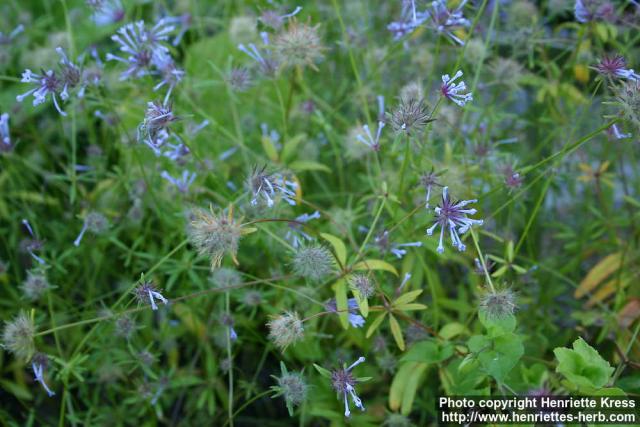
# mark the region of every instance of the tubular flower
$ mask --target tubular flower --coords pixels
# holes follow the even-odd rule
[[[473,225],[482,225],[484,220],[479,220],[468,218],[467,215],[473,215],[478,211],[475,209],[464,209],[468,205],[477,202],[477,199],[457,201],[450,199],[448,193],[448,187],[444,187],[443,190],[441,205],[435,208],[436,220],[434,224],[427,230],[427,235],[431,236],[439,225],[441,229],[439,243],[437,250],[440,254],[444,252],[443,240],[445,229],[449,229],[452,245],[460,251],[464,251],[466,247],[462,242],[459,235],[465,233]]]

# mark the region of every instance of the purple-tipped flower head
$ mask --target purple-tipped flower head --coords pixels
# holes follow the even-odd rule
[[[358,381],[353,375],[351,371],[354,368],[365,361],[365,357],[361,357],[348,367],[336,370],[331,372],[331,382],[333,387],[338,393],[339,397],[343,398],[345,407],[345,416],[349,417],[351,413],[350,411],[348,399],[350,395],[352,401],[355,406],[363,411],[366,410],[361,400],[357,395],[355,391],[355,387]]]
[[[157,300],[161,302],[165,305],[167,305],[169,301],[164,297],[152,282],[148,281],[144,281],[135,288],[133,292],[139,304],[144,305],[150,305],[154,311],[158,309],[157,305],[155,301]]]
[[[463,72],[459,70],[451,78],[448,74],[442,75],[442,81],[441,92],[444,97],[452,101],[461,107],[473,100],[472,93],[461,93],[467,90],[464,80],[454,84],[454,81],[463,76]]]
[[[636,74],[633,69],[627,69],[626,66],[627,66],[625,58],[619,55],[613,56],[604,56],[594,68],[602,75],[609,78],[621,78],[631,80],[640,80],[640,75]]]
[[[464,251],[466,247],[462,242],[459,236],[469,230],[472,225],[482,225],[484,221],[468,218],[467,215],[473,215],[478,211],[475,209],[466,209],[467,205],[477,202],[477,199],[457,201],[449,198],[448,187],[443,187],[442,200],[440,205],[434,209],[436,216],[436,221],[427,231],[427,235],[431,236],[439,225],[441,229],[439,242],[437,250],[440,254],[444,252],[443,240],[445,229],[449,231],[452,245],[460,251]]]

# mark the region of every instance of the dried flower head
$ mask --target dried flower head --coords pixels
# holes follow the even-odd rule
[[[135,321],[131,316],[127,315],[122,315],[117,317],[114,323],[115,328],[114,332],[116,336],[124,338],[128,340],[130,339],[138,328],[138,327]]]
[[[31,301],[36,301],[51,287],[43,271],[39,270],[33,270],[28,272],[26,280],[22,283],[21,287],[23,294],[25,298]]]
[[[362,298],[368,298],[374,295],[375,291],[375,287],[373,281],[369,276],[362,274],[353,274],[348,280],[351,289],[357,290]]]
[[[209,211],[199,210],[195,212],[195,217],[191,222],[188,228],[188,235],[191,242],[196,248],[200,255],[205,255],[211,258],[211,265],[212,269],[220,266],[224,255],[229,254],[234,262],[238,264],[236,257],[240,240],[244,232],[241,225],[236,222],[233,217],[233,208],[229,209],[227,215],[223,212],[216,214],[213,211],[213,206]]]
[[[2,338],[2,346],[12,353],[18,358],[27,361],[31,358],[35,350],[34,342],[35,326],[32,318],[25,312],[20,312],[13,320],[5,322]]]
[[[243,92],[250,88],[252,84],[252,80],[250,71],[244,67],[237,67],[230,70],[227,76],[226,80],[229,85],[231,89],[237,92]]]
[[[219,288],[227,288],[239,285],[243,283],[243,279],[242,276],[238,270],[231,268],[221,267],[212,272],[209,278],[209,281]]]
[[[284,352],[288,346],[302,339],[304,334],[303,324],[296,312],[286,312],[273,318],[267,324],[269,331],[269,337],[280,350]]]
[[[640,81],[636,81],[630,80],[617,87],[615,90],[616,99],[616,103],[620,108],[622,117],[630,122],[638,129],[640,129]]]
[[[512,59],[499,57],[493,60],[489,65],[489,69],[494,81],[498,84],[512,89],[516,89],[522,77],[524,68],[520,63]]]
[[[425,104],[423,100],[410,99],[406,101],[402,99],[397,106],[388,117],[392,127],[396,133],[403,133],[409,135],[418,135],[422,133],[429,122],[434,121],[430,117]]]
[[[308,66],[317,71],[315,64],[323,59],[323,53],[325,49],[322,44],[318,32],[319,25],[314,26],[292,19],[286,30],[276,37],[273,47],[275,53],[284,67],[303,67]]]
[[[283,396],[290,415],[293,417],[294,407],[303,403],[307,399],[308,386],[302,374],[297,372],[289,372],[283,362],[281,362],[281,371],[282,373],[280,377],[272,376],[277,382],[277,385],[270,388],[274,393],[273,398]]]
[[[322,280],[332,273],[334,269],[334,258],[330,251],[325,247],[318,244],[313,243],[299,247],[294,256],[292,262],[293,271],[297,275],[305,278],[313,282],[318,282]]]
[[[425,190],[425,206],[428,210],[430,206],[430,198],[433,187],[444,187],[438,180],[440,173],[436,173],[433,168],[428,172],[422,173],[419,179],[420,184]]]
[[[495,319],[503,318],[513,314],[517,308],[516,295],[509,289],[504,289],[485,293],[481,298],[479,306],[481,312],[485,314],[488,318]]]

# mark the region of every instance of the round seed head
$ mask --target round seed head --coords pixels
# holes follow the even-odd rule
[[[226,288],[242,284],[243,283],[243,279],[240,273],[236,269],[223,267],[212,272],[209,279],[211,283],[220,288]]]
[[[411,135],[421,134],[430,120],[430,116],[423,100],[410,99],[406,101],[402,100],[389,116],[389,120],[393,129],[397,133],[403,133]]]
[[[216,214],[202,210],[195,212],[195,218],[192,220],[188,229],[188,234],[191,241],[201,255],[210,256],[212,268],[220,267],[224,254],[230,254],[234,261],[238,249],[239,241],[241,237],[241,226],[236,223],[230,215],[225,215],[224,213]]]
[[[132,337],[133,333],[138,329],[138,327],[134,320],[130,316],[126,315],[122,315],[115,320],[115,332],[116,336],[124,338],[128,340]]]
[[[274,41],[273,48],[284,67],[300,67],[309,66],[314,69],[317,69],[315,63],[319,62],[323,57],[323,53],[325,49],[321,42],[318,32],[318,25],[312,26],[292,19],[286,31],[279,34]]]
[[[319,282],[328,276],[334,270],[334,260],[330,251],[323,246],[316,244],[312,244],[306,246],[300,247],[294,256],[292,264],[294,273],[299,276],[306,278],[313,282]]]
[[[278,347],[284,352],[288,346],[302,339],[304,334],[304,330],[302,322],[299,318],[297,313],[293,312],[285,312],[285,313],[275,317],[267,323],[269,330],[269,337],[274,343]]]
[[[249,291],[244,294],[243,299],[243,303],[247,305],[247,306],[251,306],[254,307],[260,305],[262,302],[262,296],[260,292],[258,291]]]
[[[287,372],[278,378],[278,384],[285,400],[289,404],[293,406],[297,406],[304,402],[307,395],[308,387],[302,375],[296,372]]]
[[[87,225],[87,229],[96,234],[99,234],[105,231],[109,228],[109,222],[107,218],[102,214],[98,212],[91,212],[87,214],[85,220]]]
[[[372,281],[368,276],[361,274],[357,274],[349,277],[349,284],[351,288],[357,290],[363,298],[368,298],[374,294],[375,290],[374,285]]]
[[[31,301],[36,301],[48,290],[50,286],[48,281],[46,277],[42,272],[38,271],[30,271],[25,281],[21,286],[22,291],[25,298]]]
[[[2,343],[4,347],[18,358],[28,361],[34,353],[35,349],[34,342],[35,326],[31,317],[25,312],[20,312],[14,319],[5,323],[2,338]]]
[[[493,292],[489,292],[482,296],[480,303],[480,311],[484,313],[488,318],[499,319],[513,314],[517,308],[516,297],[514,293],[509,289],[504,289]]]

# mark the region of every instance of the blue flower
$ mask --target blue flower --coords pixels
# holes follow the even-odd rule
[[[449,230],[452,244],[460,251],[464,251],[466,247],[462,242],[459,235],[465,233],[474,224],[479,225],[483,225],[483,220],[479,220],[468,218],[467,215],[472,215],[476,213],[477,209],[464,209],[468,205],[477,202],[477,199],[457,201],[450,199],[448,193],[448,187],[444,187],[443,191],[441,204],[434,209],[436,216],[436,221],[427,231],[427,235],[431,236],[439,225],[441,229],[439,243],[437,250],[440,254],[444,252],[443,239],[445,229]]]

